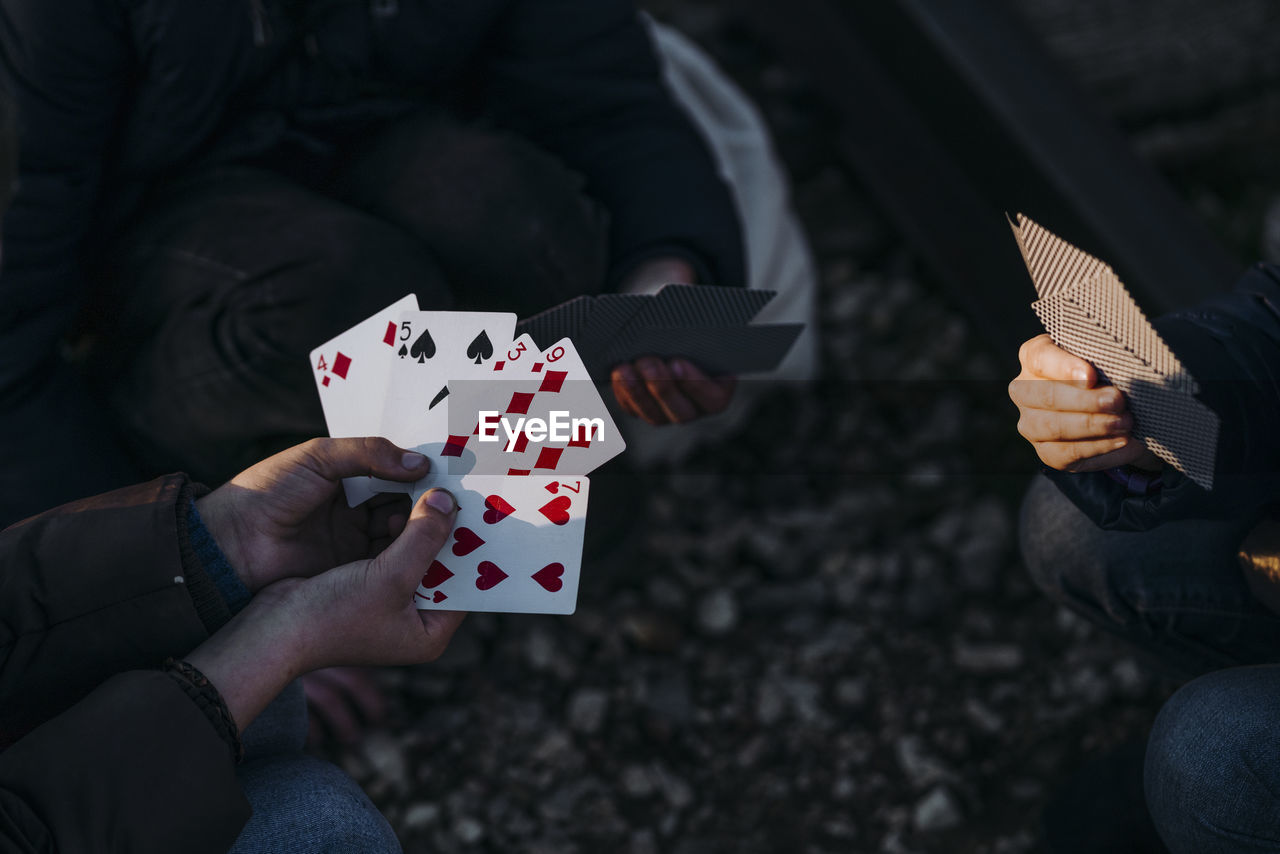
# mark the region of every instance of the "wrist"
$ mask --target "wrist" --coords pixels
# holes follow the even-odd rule
[[[665,256],[644,261],[624,277],[618,288],[620,293],[654,293],[667,283],[682,284],[694,284],[697,280],[697,274],[692,264],[682,258],[671,256]]]
[[[231,508],[227,507],[221,496],[222,487],[193,502],[202,522],[212,537],[238,579],[253,594],[266,585],[254,576],[242,545],[243,537],[239,520]]]
[[[290,580],[266,588],[241,613],[187,656],[186,660],[205,675],[222,696],[234,720],[241,731],[291,682],[311,669],[306,633],[305,610],[296,589],[302,583]]]

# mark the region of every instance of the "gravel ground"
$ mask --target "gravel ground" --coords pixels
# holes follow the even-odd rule
[[[1004,393],[1009,364],[986,352],[962,316],[940,296],[862,190],[835,164],[833,126],[800,77],[775,64],[713,4],[671,1],[649,5],[704,43],[757,98],[774,128],[822,269],[823,379],[812,387],[782,391],[764,403],[749,432],[699,458],[694,469],[649,475],[642,518],[630,543],[584,569],[579,612],[569,619],[475,615],[467,621],[443,660],[429,667],[388,672],[396,719],[358,748],[335,755],[387,813],[409,852],[1002,852],[1035,851],[1039,811],[1053,788],[1084,760],[1143,734],[1173,685],[1150,677],[1124,647],[1047,602],[1029,583],[1015,551],[1016,505],[1034,459],[1013,432],[1014,417]]]

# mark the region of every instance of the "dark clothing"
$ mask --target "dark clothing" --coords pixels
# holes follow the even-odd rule
[[[0,533],[0,745],[10,745],[0,753],[0,850],[93,852],[100,850],[215,852],[227,851],[250,814],[237,784],[231,751],[202,711],[172,678],[153,669],[168,656],[183,658],[229,618],[227,609],[190,549],[184,527],[192,488],[185,477],[176,475],[50,511]]]
[[[1166,472],[1162,489],[1150,496],[1130,496],[1122,486],[1101,473],[1082,475],[1048,471],[1059,488],[1102,527],[1141,531],[1171,520],[1192,519],[1254,519],[1280,499],[1280,266],[1261,263],[1242,277],[1233,292],[1204,302],[1195,308],[1157,319],[1153,324],[1201,387],[1201,400],[1221,417],[1213,492],[1205,491],[1171,468]]]
[[[343,156],[344,143],[382,122],[430,104],[452,106],[489,117],[555,155],[587,178],[588,190],[611,214],[610,259],[615,278],[641,258],[671,252],[697,255],[714,283],[742,284],[744,260],[734,211],[704,145],[662,87],[648,37],[628,0],[482,0],[461,4],[436,0],[341,0],[329,3],[241,0],[194,4],[180,0],[1,0],[0,5],[0,70],[20,115],[20,188],[4,221],[4,297],[0,305],[0,404],[25,390],[69,323],[83,291],[85,252],[106,244],[135,213],[145,191],[202,163],[245,162],[258,157],[288,163],[317,175]]]
[[[600,288],[605,270],[607,217],[581,193],[581,180],[553,158],[510,134],[475,130],[438,115],[402,120],[364,146],[334,175],[331,197],[267,169],[216,166],[173,185],[122,239],[108,266],[110,277],[103,301],[110,321],[98,324],[85,364],[145,472],[185,470],[203,482],[218,483],[275,451],[327,431],[307,360],[311,349],[412,291],[424,309],[510,310],[524,315]]]
[[[1143,531],[1101,529],[1048,480],[1038,477],[1024,501],[1021,525],[1022,554],[1033,577],[1050,597],[1147,653],[1169,676],[1195,677],[1162,708],[1146,748],[1144,778],[1146,805],[1155,828],[1172,854],[1280,851],[1280,763],[1276,760],[1275,733],[1280,721],[1280,617],[1255,598],[1236,560],[1236,551],[1252,524],[1248,519],[1180,519]],[[1110,799],[1117,796],[1115,780],[1096,780]],[[1119,831],[1138,834],[1146,820],[1140,816]],[[1075,809],[1078,822],[1082,800],[1055,806],[1058,810]],[[1068,823],[1054,829],[1075,837]],[[1106,805],[1106,815],[1115,817],[1116,804]]]
[[[1280,617],[1255,599],[1234,556],[1250,525],[1246,520],[1179,520],[1142,532],[1101,529],[1046,479],[1037,477],[1024,502],[1020,527],[1023,558],[1034,580],[1051,598],[1126,640],[1153,658],[1166,672],[1186,678],[1227,667],[1280,662]]]
[[[1280,851],[1280,754],[1276,750],[1276,734],[1280,729],[1280,665],[1228,669],[1205,675],[1182,687],[1161,709],[1148,742],[1145,766],[1146,799],[1159,832],[1172,854],[1239,854]]]
[[[530,313],[575,295],[610,287],[643,260],[664,255],[685,257],[709,283],[744,284],[744,255],[732,201],[697,133],[664,90],[647,36],[629,0],[336,0],[223,0],[212,5],[165,0],[0,0],[0,85],[13,91],[20,118],[20,187],[4,222],[0,306],[0,524],[74,497],[179,467],[216,482],[271,448],[325,431],[303,365],[311,347],[409,291],[418,292],[423,308],[482,307]],[[93,399],[70,387],[57,346],[81,316],[92,334],[73,354],[94,374]],[[444,116],[462,115],[473,135],[436,134]],[[88,449],[86,464],[73,470],[58,459],[71,447]],[[536,195],[551,173],[566,176],[560,189]]]

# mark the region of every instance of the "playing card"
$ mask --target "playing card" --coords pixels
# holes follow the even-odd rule
[[[598,389],[575,350],[572,340],[566,338],[540,353],[537,358],[523,366],[521,373],[509,372],[507,380],[457,384],[456,409],[451,411],[451,433],[462,433],[474,420],[473,438],[466,447],[476,455],[475,473],[520,476],[532,474],[586,475],[620,453],[627,447]]]
[[[515,316],[508,312],[408,312],[400,317],[397,330],[397,342],[381,419],[381,434],[399,445],[417,449],[434,458],[444,447],[448,438],[448,399],[451,381],[477,376],[495,361],[497,352],[504,353],[514,331]],[[434,454],[421,446],[436,445]]]
[[[340,438],[379,435],[383,401],[390,375],[391,361],[396,344],[396,324],[401,313],[417,309],[417,297],[411,293],[312,351],[310,360],[330,436]],[[344,488],[350,505],[354,507],[371,497],[376,491],[370,477],[344,479]],[[411,485],[385,482],[386,488],[380,491],[409,491]]]
[[[1135,420],[1133,435],[1144,440],[1150,450],[1206,489],[1212,489],[1219,418],[1195,397],[1200,387],[1160,337],[1110,267],[1019,215],[1014,232],[1040,297],[1032,306],[1057,346],[1094,364],[1104,379],[1126,393]]]
[[[627,328],[643,326],[664,327],[715,327],[748,325],[777,293],[773,291],[728,287],[668,284],[649,299],[627,324]]]
[[[635,330],[631,336],[604,351],[597,362],[588,365],[594,376],[603,376],[612,366],[644,356],[687,359],[711,375],[735,375],[773,370],[781,362],[804,328],[802,324],[773,324],[766,325],[698,327],[652,327]]]
[[[646,305],[653,301],[653,295],[603,294],[595,298],[589,321],[577,336],[563,335],[538,341],[544,347],[548,347],[564,337],[571,337],[580,356],[586,361],[599,354],[601,350],[611,344],[623,331],[634,316]]]
[[[521,321],[516,332],[520,334],[529,334],[537,344],[541,347],[565,337],[578,338],[588,326],[594,312],[595,298],[587,295],[575,298]]]
[[[448,542],[426,572],[414,599],[418,608],[486,612],[567,614],[575,612],[590,481],[577,477],[510,477],[470,474],[461,478],[454,494],[459,503],[458,520]]]

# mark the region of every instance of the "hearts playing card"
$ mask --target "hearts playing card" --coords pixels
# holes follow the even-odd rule
[[[576,608],[589,484],[588,478],[526,477],[517,478],[471,474],[461,478],[454,494],[459,503],[458,519],[449,541],[425,574],[414,599],[420,609],[434,609],[520,613],[571,614]]]

